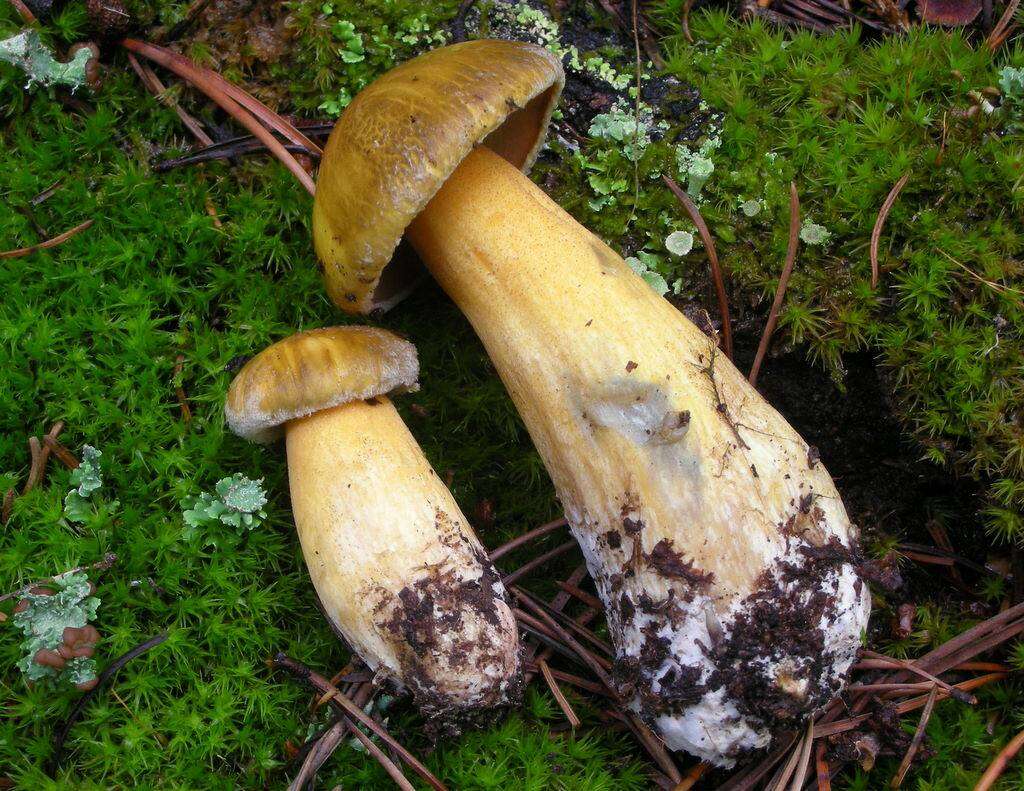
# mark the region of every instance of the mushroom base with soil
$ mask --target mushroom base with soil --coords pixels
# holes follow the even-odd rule
[[[516,630],[501,581],[478,542],[467,529],[458,505],[433,470],[391,402],[383,396],[324,410],[285,424],[292,509],[305,560],[326,615],[369,666],[409,687],[420,710],[450,723],[517,698],[518,658],[509,637]],[[409,489],[419,493],[414,499],[402,495]]]
[[[683,749],[721,765],[731,765],[739,754],[767,745],[773,733],[820,707],[841,689],[867,623],[870,597],[856,570],[856,535],[830,477],[798,434],[755,391],[707,337],[636,275],[606,244],[576,222],[516,168],[482,145],[470,152],[406,232],[433,275],[473,324],[513,399],[549,471],[606,608],[617,655],[616,674],[622,689],[673,749]]]

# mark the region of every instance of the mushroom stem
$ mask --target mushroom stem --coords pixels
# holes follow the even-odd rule
[[[546,464],[606,608],[617,653],[617,680],[670,746],[727,766],[742,752],[766,745],[773,731],[823,704],[840,689],[868,617],[868,595],[853,566],[856,534],[828,474],[799,435],[757,393],[707,337],[645,283],[609,247],[575,221],[511,164],[481,145],[466,157],[406,232],[435,278],[469,318],[489,353]]]
[[[516,697],[519,678],[514,619],[504,597],[504,588],[451,494],[437,476],[389,399],[380,396],[323,410],[285,423],[292,509],[308,570],[328,618],[370,667],[407,685],[424,713],[439,715],[441,728],[456,725],[485,708],[503,705]]]

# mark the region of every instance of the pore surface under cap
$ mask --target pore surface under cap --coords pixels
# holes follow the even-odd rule
[[[387,331],[369,327],[347,326],[318,329],[296,334],[274,344],[247,362],[232,381],[225,404],[225,416],[232,431],[246,439],[262,443],[271,442],[281,436],[283,424],[290,420],[353,401],[417,389],[418,361],[415,346]]]
[[[391,70],[359,93],[342,115],[329,138],[320,167],[313,213],[314,243],[331,300],[348,312],[362,313],[389,308],[409,291],[399,272],[381,279],[405,230],[474,146],[483,143],[520,169],[528,170],[540,149],[552,111],[565,80],[560,59],[549,51],[533,44],[500,40],[477,40],[433,50]]]

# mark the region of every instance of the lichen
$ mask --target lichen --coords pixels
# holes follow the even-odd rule
[[[64,641],[65,629],[84,627],[95,618],[100,601],[94,596],[87,575],[83,572],[71,572],[57,577],[42,588],[53,593],[37,592],[26,592],[21,599],[20,611],[16,611],[12,622],[26,636],[21,645],[23,655],[17,665],[29,681],[52,680],[80,684],[87,683],[96,677],[96,664],[90,657],[76,657],[68,660],[66,665],[61,669],[38,663],[35,658],[40,650],[56,650]]]

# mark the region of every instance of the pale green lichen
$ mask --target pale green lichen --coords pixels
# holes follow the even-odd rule
[[[764,201],[760,199],[751,199],[743,201],[739,204],[739,208],[746,217],[752,218],[758,215],[764,207]]]
[[[822,246],[828,243],[832,235],[826,228],[813,222],[808,217],[802,223],[799,235],[800,239],[806,244],[814,246]]]
[[[676,162],[680,175],[687,179],[687,191],[692,198],[697,198],[715,169],[711,156],[721,145],[721,137],[714,135],[705,139],[695,151],[684,144],[679,144],[676,149]]]
[[[638,106],[628,106],[620,100],[607,112],[595,115],[591,122],[589,133],[594,138],[612,141],[619,145],[624,155],[632,162],[638,161],[651,141],[651,133],[654,128],[653,112],[650,107],[642,103]]]
[[[683,256],[687,254],[692,250],[694,243],[694,237],[692,233],[685,231],[674,231],[668,235],[664,241],[666,250],[678,256]]]
[[[65,628],[82,628],[95,618],[100,600],[91,594],[91,588],[87,575],[79,571],[60,575],[43,587],[54,590],[53,595],[25,593],[21,600],[28,606],[13,616],[13,623],[26,637],[21,646],[23,654],[17,665],[29,681],[48,679],[68,681],[73,684],[84,683],[96,678],[96,665],[91,658],[79,657],[69,660],[64,668],[60,669],[42,665],[34,661],[36,654],[43,649],[56,650],[62,643]]]
[[[513,4],[500,2],[494,4],[489,10],[495,20],[514,25],[532,36],[535,41],[567,61],[567,66],[569,70],[587,74],[600,80],[619,91],[626,89],[634,80],[633,74],[616,72],[612,65],[598,55],[592,55],[584,59],[575,45],[564,46],[559,37],[560,28],[557,22],[543,12],[523,2]]]
[[[89,445],[85,445],[82,450],[82,459],[80,465],[72,471],[70,478],[71,489],[65,497],[63,515],[69,522],[84,523],[90,511],[90,499],[92,494],[102,486],[102,472],[100,463],[101,451]]]
[[[263,479],[252,480],[238,472],[234,475],[220,480],[215,486],[216,496],[205,492],[196,497],[187,497],[182,501],[183,517],[187,526],[186,537],[190,538],[194,536],[196,528],[218,522],[234,527],[240,533],[253,529],[267,517],[263,507],[267,503],[266,493],[262,485]]]
[[[63,63],[56,60],[52,52],[41,42],[38,32],[34,30],[24,30],[15,35],[0,41],[0,60],[13,64],[23,70],[28,78],[26,89],[36,83],[43,86],[65,85],[74,90],[86,84],[86,67],[92,53],[87,49],[79,49],[68,62]]]
[[[661,262],[657,256],[646,251],[639,251],[636,256],[625,257],[625,263],[661,296],[665,295],[670,289],[665,277],[654,268]]]

